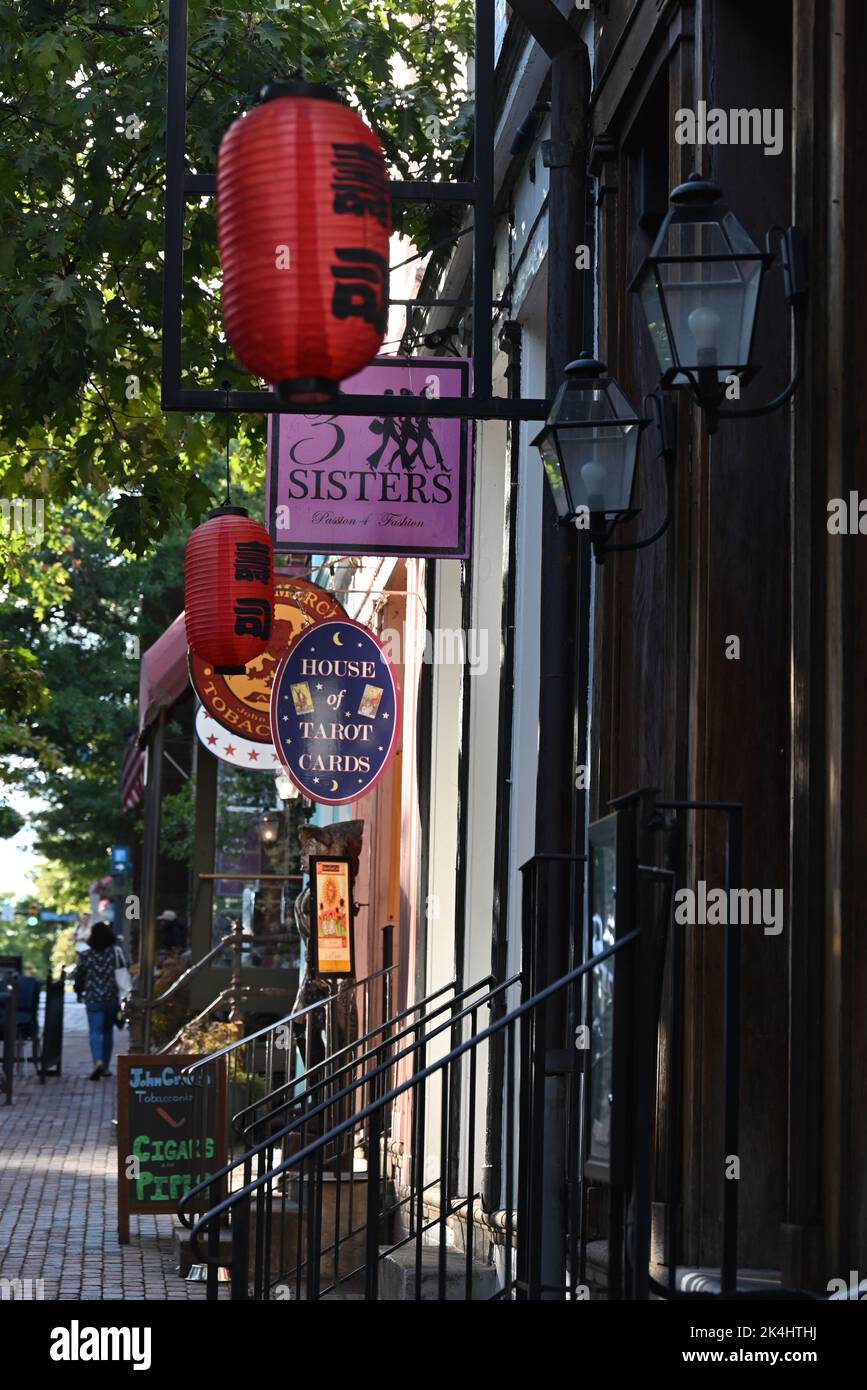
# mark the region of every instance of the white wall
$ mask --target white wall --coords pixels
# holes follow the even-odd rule
[[[426,994],[455,977],[455,904],[458,816],[458,766],[461,720],[461,669],[458,665],[434,664],[430,757],[431,767],[430,820],[427,931]],[[461,623],[461,561],[443,560],[436,563],[434,612],[437,624],[457,629]]]

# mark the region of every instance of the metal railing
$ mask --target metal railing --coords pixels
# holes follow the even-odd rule
[[[455,994],[455,981],[451,981],[364,1033],[355,1041],[329,1053],[319,1062],[304,1072],[302,1102],[307,1109],[318,1102],[328,1086],[334,1091],[346,1084],[352,1072],[374,1064],[380,1055],[383,1039],[387,1038],[391,1047],[408,1035],[417,1040],[433,1020],[448,1011],[453,1012],[458,1003],[491,986],[493,978],[485,977],[473,985]],[[272,1126],[276,1117],[299,1105],[297,1085],[290,1082],[278,1088],[263,1101],[255,1102],[233,1117],[233,1125],[240,1138],[249,1145],[256,1143],[258,1131],[266,1124]]]
[[[132,1033],[143,1031],[142,1050],[150,1051],[151,1012],[163,1006],[184,989],[208,966],[222,955],[230,954],[230,983],[193,1019],[183,1024],[169,1041],[154,1051],[158,1054],[170,1053],[176,1048],[185,1031],[222,1010],[228,1010],[230,1018],[239,1017],[242,1003],[258,999],[285,998],[286,990],[275,987],[242,982],[243,954],[255,946],[298,942],[297,932],[253,936],[245,932],[239,921],[210,951],[189,966],[161,994],[146,999],[133,992],[128,1004]]]
[[[384,1042],[380,1059],[307,1113],[307,1121],[321,1117],[327,1127],[296,1151],[269,1165],[267,1141],[255,1153],[257,1173],[199,1217],[193,1229],[192,1243],[231,1213],[233,1298],[316,1300],[349,1295],[373,1300],[409,1294],[413,1299],[537,1299],[543,1295],[538,1210],[544,1187],[543,1129],[540,1120],[546,1071],[547,1010],[565,1008],[570,1017],[579,1018],[579,981],[602,962],[633,947],[640,935],[636,930],[490,1024],[479,1028],[479,1013],[515,984],[517,978],[495,986],[417,1041],[391,1051]],[[483,1049],[501,1035],[504,1039],[503,1101],[504,1205],[500,1213],[482,1211],[476,1180],[478,1093]],[[453,1077],[460,1076],[465,1143],[456,1174],[450,1160],[451,1094]],[[389,1143],[388,1115],[398,1111],[404,1120],[399,1144]],[[493,1264],[476,1259],[481,1245],[497,1245],[499,1259]],[[442,1057],[427,1060],[439,1037],[451,1043]],[[630,1077],[625,1075],[618,1105],[630,1106]],[[363,1134],[366,1164],[357,1162],[358,1134]],[[563,1269],[565,1296],[576,1296]]]
[[[490,976],[455,995],[452,981],[361,1035],[357,1040],[329,1053],[307,1071],[273,1087],[262,1099],[254,1101],[235,1113],[231,1122],[234,1135],[246,1148],[182,1196],[178,1204],[178,1215],[185,1225],[191,1225],[188,1214],[197,1200],[216,1183],[230,1184],[236,1170],[243,1164],[248,1181],[253,1160],[265,1152],[272,1158],[275,1148],[294,1139],[308,1117],[316,1121],[314,1110],[327,1095],[346,1086],[354,1073],[358,1074],[380,1057],[385,1043],[392,1046],[407,1035],[419,1040],[433,1020],[445,1013],[454,1014],[457,1004],[490,986]],[[184,1069],[185,1075],[214,1061],[230,1049],[222,1050]],[[313,1005],[295,1016],[294,1022],[320,1005]],[[257,1131],[268,1130],[265,1139],[256,1139]],[[277,1121],[281,1115],[286,1117],[281,1124]]]
[[[541,853],[524,866],[522,1002],[500,1011],[514,980],[451,1002],[417,1034],[402,1022],[361,1041],[348,1063],[335,1056],[327,1076],[312,1076],[302,1104],[288,1087],[236,1117],[243,1142],[258,1139],[235,1162],[241,1186],[198,1192],[209,1201],[191,1229],[194,1249],[207,1237],[209,1265],[215,1263],[219,1223],[230,1220],[232,1298],[314,1300],[329,1298],[468,1300],[614,1300],[811,1297],[797,1288],[752,1289],[739,1277],[737,1207],[724,1189],[720,1205],[720,1294],[688,1287],[680,1268],[683,1128],[681,1104],[685,1009],[682,942],[671,920],[684,813],[712,811],[726,814],[725,890],[740,887],[740,806],[730,803],[663,801],[650,789],[617,800],[615,836],[604,820],[592,828],[588,913],[576,905],[584,891],[584,857]],[[739,926],[728,926],[724,953],[721,1105],[724,1143],[736,1135],[739,1076]],[[562,925],[562,903],[568,912],[567,943],[578,963],[549,984],[551,924]],[[486,1169],[480,1167],[485,1073],[493,1068],[500,1084],[499,1113],[493,1126],[488,1101]],[[658,1065],[660,1038],[667,1048],[667,1066]],[[481,1178],[497,1169],[480,1201]],[[652,1245],[654,1205],[660,1243]]]
[[[467,1013],[478,1011],[498,992],[512,987],[514,979],[491,990],[490,976],[455,994],[450,983],[400,1012],[340,1053],[336,1053],[293,1101],[294,1113],[286,1123],[253,1146],[232,1165],[236,1170],[242,1165],[244,1188],[257,1176],[276,1167],[277,1155],[292,1167],[291,1153],[304,1147],[315,1135],[325,1135],[323,1164],[337,1228],[331,1247],[343,1267],[357,1256],[359,1233],[356,1219],[361,1203],[355,1189],[366,1180],[357,1173],[353,1150],[369,1155],[369,1138],[362,1127],[351,1145],[339,1137],[334,1145],[326,1135],[338,1117],[352,1127],[352,1113],[367,1097],[370,1083],[385,1095],[385,1074],[395,1075],[410,1053],[422,1051],[458,1026]],[[274,1285],[292,1278],[297,1265],[296,1232],[290,1229],[295,1203],[292,1180],[276,1185],[258,1198],[255,1213],[255,1246],[249,1271],[256,1298],[271,1298]],[[210,1187],[212,1206],[218,1194],[216,1185],[230,1176],[225,1169],[186,1194],[178,1208],[181,1215]],[[219,1216],[208,1224],[209,1254],[214,1249]],[[381,1116],[382,1134],[390,1134],[391,1117],[386,1103]],[[265,1117],[259,1116],[244,1131],[249,1136]],[[395,1116],[398,1131],[408,1123],[406,1114]],[[403,1143],[396,1135],[393,1146],[399,1152]],[[406,1049],[399,1045],[408,1037],[413,1041]],[[279,1107],[287,1108],[285,1095]]]
[[[236,1153],[242,1135],[235,1118],[261,1105],[268,1109],[271,1095],[291,1094],[302,1084],[305,1067],[314,1067],[348,1044],[360,1026],[366,1029],[371,1017],[389,1009],[396,965],[389,965],[360,980],[345,984],[255,1031],[207,1053],[182,1069],[186,1077],[210,1076],[215,1084],[194,1087],[192,1133],[204,1155],[218,1115],[225,1115],[227,1122],[213,1146],[213,1156],[226,1157],[218,1172],[186,1194],[180,1211],[184,1213],[203,1187],[209,1187],[216,1177],[223,1183],[234,1167]],[[225,1094],[226,1104],[215,1104],[215,1090]]]
[[[490,986],[489,977],[455,995],[454,980],[359,1035],[356,1039],[338,1047],[325,1045],[322,1057],[308,1067],[281,1080],[273,1066],[270,1073],[271,1086],[262,1097],[251,1101],[232,1114],[230,1147],[238,1152],[181,1197],[177,1212],[183,1224],[190,1226],[189,1214],[207,1191],[214,1199],[234,1182],[238,1169],[243,1167],[243,1181],[249,1180],[253,1159],[266,1150],[271,1160],[276,1147],[296,1143],[299,1130],[318,1103],[379,1056],[385,1039],[391,1044],[405,1036],[421,1037],[432,1021],[445,1013],[452,1013],[463,999]],[[286,1020],[263,1031],[257,1038],[271,1033],[270,1045],[285,1041],[274,1036],[285,1026],[309,1030],[314,1014],[323,1007],[320,1000]],[[233,1044],[186,1067],[183,1074],[191,1074],[237,1051],[239,1044]],[[291,1031],[280,1051],[292,1053],[293,1047]],[[316,1114],[311,1122],[322,1127]],[[265,1137],[256,1141],[260,1131]]]

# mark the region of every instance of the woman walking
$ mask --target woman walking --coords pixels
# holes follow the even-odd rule
[[[111,927],[107,922],[98,920],[92,926],[88,948],[80,957],[75,978],[75,992],[80,1001],[83,997],[87,1012],[93,1068],[88,1079],[93,1081],[112,1074],[109,1070],[113,1044],[113,1031],[120,1004],[120,997],[116,972],[126,969],[127,964],[122,950]]]

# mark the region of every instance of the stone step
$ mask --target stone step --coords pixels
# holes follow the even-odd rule
[[[177,1258],[177,1273],[182,1278],[186,1277],[194,1263],[200,1262],[193,1252],[190,1241],[190,1230],[175,1216],[173,1220],[173,1241]],[[229,1266],[231,1258],[231,1236],[228,1226],[221,1226],[218,1256],[221,1265]],[[200,1236],[198,1244],[203,1257],[206,1252],[206,1237]]]
[[[472,1265],[469,1293],[466,1284],[466,1257],[462,1251],[451,1249],[445,1252],[445,1297],[446,1301],[489,1300],[496,1294],[499,1284],[497,1273],[493,1266],[474,1261]],[[386,1253],[380,1262],[378,1285],[378,1301],[415,1301],[417,1264],[415,1243]],[[423,1246],[421,1253],[421,1284],[420,1297],[422,1301],[439,1301],[439,1266],[440,1252],[438,1246]]]
[[[345,1285],[344,1292],[355,1292],[350,1277],[364,1262],[366,1235],[367,1174],[353,1173],[351,1184],[349,1176],[324,1173],[322,1177],[319,1238],[321,1254],[320,1275],[323,1284],[330,1284],[336,1275]],[[289,1284],[294,1278],[300,1242],[302,1266],[307,1258],[308,1221],[311,1193],[307,1178],[302,1185],[296,1176],[291,1176],[286,1184],[284,1196],[275,1192],[271,1215],[270,1275],[272,1279],[285,1278]],[[250,1248],[251,1271],[255,1253],[256,1210],[254,1201],[250,1215]],[[336,1271],[334,1251],[330,1248],[339,1231],[339,1250]],[[350,1210],[350,1187],[352,1191],[352,1234],[348,1233]],[[299,1233],[299,1197],[301,1204]]]

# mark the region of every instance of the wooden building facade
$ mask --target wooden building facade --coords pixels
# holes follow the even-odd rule
[[[785,918],[779,935],[747,926],[743,941],[740,1184],[740,1266],[780,1269],[787,1285],[816,1288],[867,1264],[867,1010],[867,918],[863,908],[867,861],[867,813],[857,772],[867,752],[861,697],[867,677],[867,647],[859,631],[859,599],[867,582],[864,538],[830,533],[828,502],[867,488],[867,468],[859,447],[865,433],[867,337],[857,310],[867,216],[863,147],[867,107],[857,68],[867,34],[867,10],[855,0],[614,0],[595,7],[597,48],[590,112],[590,170],[597,180],[599,352],[635,402],[656,386],[658,368],[637,297],[626,290],[666,211],[668,191],[695,170],[713,180],[758,246],[770,226],[797,224],[806,235],[810,282],[803,359],[799,364],[777,267],[766,275],[752,355],[763,369],[742,394],[744,408],[774,398],[797,367],[803,376],[791,404],[759,418],[725,422],[709,437],[700,410],[679,397],[675,523],[660,542],[634,554],[613,555],[596,573],[591,818],[603,814],[610,799],[646,785],[674,797],[737,800],[744,804],[744,886],[784,891]],[[683,1069],[685,1117],[683,1259],[699,1267],[719,1261],[721,1028],[722,934],[712,926],[673,927],[685,933],[687,1034]],[[677,112],[706,107],[780,112],[784,140],[778,154],[760,144],[680,144]],[[721,841],[713,818],[694,816],[681,870],[685,884],[722,882]],[[636,485],[641,514],[623,534],[630,539],[652,531],[665,513],[665,482],[647,430]],[[669,1079],[663,1039],[660,1052],[658,1124]]]

